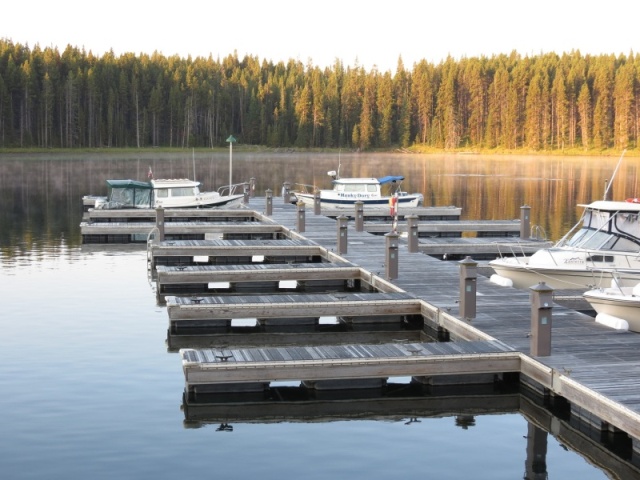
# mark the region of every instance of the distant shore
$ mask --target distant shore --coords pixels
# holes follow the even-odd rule
[[[237,145],[233,147],[233,153],[260,153],[283,154],[310,153],[377,154],[424,154],[443,155],[447,154],[468,155],[544,156],[591,156],[598,157],[607,156],[616,157],[621,155],[623,151],[616,149],[590,149],[574,148],[561,150],[497,149],[466,148],[450,149],[439,149],[431,147],[415,146],[406,148],[376,149],[361,151],[354,149],[325,148],[305,149],[290,147],[275,148],[256,145]],[[202,148],[152,147],[137,148],[133,147],[125,148],[75,148],[71,149],[61,148],[0,148],[0,162],[5,155],[13,156],[51,154],[55,155],[106,154],[137,154],[150,155],[162,153],[220,153],[230,152],[227,147]],[[627,149],[625,157],[640,157],[640,149]]]

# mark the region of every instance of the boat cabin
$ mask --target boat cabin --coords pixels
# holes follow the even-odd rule
[[[378,197],[383,195],[382,186],[386,185],[393,186],[398,186],[404,178],[403,176],[387,176],[379,179],[377,178],[337,178],[333,180],[333,191],[341,196],[372,197]]]
[[[148,182],[143,182],[131,180],[107,180],[108,193],[107,200],[110,208],[150,208],[153,200],[153,185]]]
[[[159,200],[180,197],[196,197],[200,192],[199,187],[200,183],[198,182],[185,179],[159,179],[151,181],[154,191],[155,199]]]
[[[626,252],[640,252],[640,204],[629,202],[598,201],[587,205],[578,205],[585,208],[580,228],[572,236],[566,235],[567,240],[563,242],[563,246],[595,250],[604,250]]]

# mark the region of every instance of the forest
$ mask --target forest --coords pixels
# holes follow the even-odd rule
[[[423,60],[408,69],[399,57],[395,73],[344,65],[338,58],[331,67],[321,68],[292,59],[275,63],[248,56],[229,55],[222,59],[125,53],[116,57],[112,51],[99,57],[70,45],[61,53],[56,47],[25,46],[0,38],[0,148],[79,148],[218,147],[228,145],[225,140],[232,134],[239,143],[276,148],[341,148],[357,150],[406,149],[417,145],[441,149],[524,149],[530,151],[636,149],[640,132],[640,58],[636,55],[583,55],[577,51],[560,54],[521,55],[514,51],[509,54],[445,60],[436,65]]]

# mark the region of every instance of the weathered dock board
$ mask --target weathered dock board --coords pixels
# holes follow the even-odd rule
[[[535,357],[531,355],[531,308],[529,292],[494,285],[481,276],[476,279],[477,315],[465,320],[460,320],[460,268],[457,262],[445,262],[419,252],[409,254],[406,240],[400,236],[397,253],[399,278],[386,278],[385,237],[355,230],[353,221],[349,222],[345,232],[348,249],[338,254],[340,238],[335,219],[307,211],[304,227],[299,228],[295,206],[274,197],[272,213],[264,215],[264,199],[252,198],[249,205],[258,220],[282,225],[289,239],[261,241],[166,242],[150,248],[150,256],[161,258],[171,251],[183,265],[195,265],[194,256],[205,256],[205,263],[223,262],[232,265],[253,262],[251,256],[265,255],[264,263],[314,263],[348,261],[368,272],[371,286],[386,285],[385,293],[369,293],[365,295],[387,295],[404,294],[410,297],[402,301],[407,315],[421,315],[426,326],[448,332],[452,341],[431,348],[454,348],[458,345],[499,345],[508,351],[459,354],[452,352],[422,356],[423,347],[408,355],[382,360],[360,353],[362,358],[347,360],[317,353],[337,346],[317,345],[304,348],[320,350],[294,350],[301,357],[294,361],[278,360],[276,353],[285,358],[283,350],[254,348],[249,356],[244,349],[231,349],[231,354],[211,351],[213,361],[202,363],[188,358],[185,373],[186,384],[197,388],[212,383],[256,383],[287,379],[317,381],[411,375],[418,376],[518,372],[524,387],[568,400],[575,418],[586,418],[600,429],[626,432],[633,441],[635,450],[640,452],[640,360],[640,334],[613,330],[596,323],[593,318],[556,305],[553,309],[552,351],[549,356]],[[315,315],[363,315],[363,304],[341,305],[341,298],[317,302],[312,312],[309,295],[292,294],[288,308],[288,294],[275,295],[232,295],[212,301],[169,296],[176,324],[184,321],[198,324],[201,320],[256,317],[293,319]],[[397,314],[375,308],[370,313],[380,315]],[[356,345],[354,352],[365,352],[369,345]],[[389,309],[395,304],[387,299],[382,302]],[[278,258],[270,261],[267,256],[275,253]],[[458,239],[487,242],[487,239]]]
[[[217,222],[256,222],[256,217],[252,210],[238,208],[236,209],[164,209],[163,212],[165,222],[177,221],[182,222],[194,221]],[[121,223],[130,222],[134,223],[143,222],[150,222],[155,224],[157,212],[155,209],[90,209],[87,213],[86,218],[91,222],[110,222]]]
[[[157,266],[157,285],[188,283],[225,282],[244,282],[262,280],[268,281],[287,280],[347,279],[361,278],[362,270],[349,262],[342,263],[318,263],[308,264],[304,263],[292,264],[262,264],[240,265],[202,265],[186,267],[179,267]]]
[[[221,222],[187,221],[183,222],[174,221],[165,223],[164,228],[165,238],[175,237],[199,236],[202,240],[208,235],[217,234],[227,239],[237,239],[241,237],[248,239],[271,239],[282,238],[283,234],[282,227],[277,225],[260,222]],[[82,222],[80,226],[83,243],[108,243],[109,238],[128,236],[131,241],[141,238],[146,242],[148,235],[157,229],[155,222]]]
[[[573,410],[586,409],[597,415],[603,428],[613,427],[625,432],[633,439],[637,451],[640,434],[640,337],[637,333],[613,330],[597,323],[591,317],[556,305],[553,310],[552,347],[551,356],[530,358],[531,309],[529,292],[498,286],[481,276],[477,278],[477,315],[470,321],[462,321],[457,318],[459,311],[460,268],[457,262],[440,261],[429,255],[408,252],[404,240],[400,238],[398,254],[399,278],[389,280],[400,290],[413,293],[429,305],[423,312],[425,320],[449,331],[452,339],[496,338],[520,352],[526,360],[522,373],[553,394],[562,396],[570,402]],[[352,221],[348,223],[348,251],[340,256],[379,276],[385,276],[385,237],[355,231]],[[308,214],[303,236],[331,251],[337,247],[336,224],[323,216]],[[279,205],[270,217],[279,224],[292,225],[296,206]]]
[[[417,217],[419,221],[459,220],[462,212],[461,207],[451,206],[424,206],[420,207],[400,207],[398,211],[398,217],[400,221],[405,221],[406,217],[411,216]],[[362,210],[362,214],[365,221],[385,222],[391,222],[391,217],[388,207],[369,207]],[[342,215],[354,219],[356,214],[355,208],[333,208],[325,207],[321,208],[321,215],[327,217],[334,219]],[[250,202],[252,207],[256,202]],[[311,209],[312,214],[314,209]]]
[[[421,304],[412,294],[400,292],[398,293],[350,293],[275,295],[184,297],[167,296],[166,301],[170,324],[178,323],[182,321],[206,321],[218,319],[247,318],[287,318],[333,316],[345,316],[352,317],[398,315],[420,315],[422,310]]]
[[[449,238],[426,238],[422,237],[418,246],[418,252],[428,255],[442,257],[446,259],[460,259],[466,256],[472,256],[476,259],[480,259],[495,258],[501,254],[507,253],[511,244],[511,249],[521,254],[531,255],[541,248],[548,248],[552,246],[552,242],[547,241],[533,240],[525,241],[519,238],[502,238],[474,237],[459,238],[454,240]]]
[[[519,220],[504,220],[500,221],[494,220],[481,221],[459,220],[454,221],[434,221],[418,223],[417,226],[418,238],[460,235],[464,232],[475,232],[480,236],[485,236],[489,233],[496,237],[509,236],[519,236],[521,225]],[[376,234],[388,233],[392,228],[391,223],[370,223],[366,222],[363,227],[366,232]],[[408,232],[408,223],[399,221],[397,228],[398,233],[403,233]]]
[[[229,349],[224,351],[184,349],[180,350],[187,391],[192,391],[200,385],[210,385],[241,382],[254,383],[283,380],[301,380],[314,381],[361,378],[386,378],[396,376],[422,376],[500,374],[520,371],[520,354],[498,341],[477,341],[473,342],[364,345],[283,347],[251,349]]]
[[[166,241],[155,243],[150,247],[151,265],[153,271],[157,265],[193,265],[198,264],[193,257],[208,257],[208,263],[224,262],[225,257],[229,258],[232,263],[272,263],[286,263],[290,261],[298,263],[311,262],[319,262],[327,258],[328,252],[314,241],[295,239],[291,240],[200,240]],[[256,257],[266,257],[259,260],[252,260]]]
[[[271,222],[257,221],[254,212],[243,208],[237,209],[172,209],[162,210],[163,223],[167,238],[183,238],[204,239],[205,235],[225,231],[228,238],[238,238],[238,234],[246,236],[241,238],[261,238],[272,233],[274,239],[279,233],[271,229],[279,228]],[[156,217],[158,212],[154,209],[90,209],[84,213],[80,227],[83,244],[138,243],[146,242],[150,233],[157,230]],[[246,232],[242,225],[247,227]]]

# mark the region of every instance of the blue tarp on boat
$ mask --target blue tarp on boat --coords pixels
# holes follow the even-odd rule
[[[380,184],[384,184],[404,180],[404,176],[384,176],[386,177],[377,178],[380,183]]]

